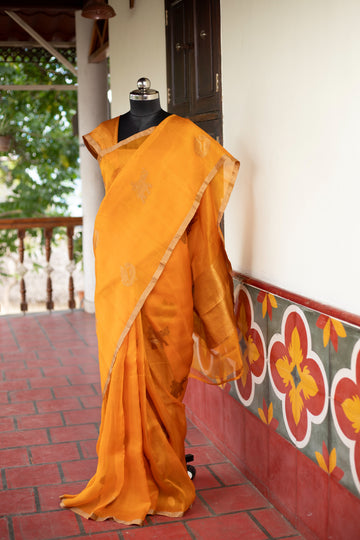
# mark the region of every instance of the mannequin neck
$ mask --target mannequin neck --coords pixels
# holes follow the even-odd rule
[[[145,101],[137,100],[130,100],[130,111],[131,115],[138,116],[147,116],[155,114],[161,110],[160,100],[158,99],[148,101],[144,100]]]
[[[134,134],[145,130],[151,127],[156,126],[169,116],[170,114],[162,109],[160,103],[159,99],[148,101],[144,101],[130,100],[130,110],[125,114],[120,116],[118,131],[118,141],[124,140]]]

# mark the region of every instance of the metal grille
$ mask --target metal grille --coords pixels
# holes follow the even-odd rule
[[[0,62],[34,63],[38,64],[47,63],[51,60],[52,56],[47,50],[41,47],[31,47],[27,48],[19,47],[6,47],[2,46],[0,49]],[[74,64],[76,63],[76,47],[71,47],[61,48],[57,49],[65,58]]]

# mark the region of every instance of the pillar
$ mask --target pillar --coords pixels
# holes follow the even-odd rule
[[[104,194],[103,183],[98,163],[91,155],[84,145],[82,135],[89,133],[100,123],[108,118],[107,93],[107,71],[106,60],[99,63],[88,63],[88,57],[93,25],[93,21],[82,17],[80,10],[76,14],[76,36],[78,79],[78,120],[80,143],[80,172],[82,188],[83,226],[83,256],[84,278],[84,309],[88,312],[94,312],[95,273],[93,247],[92,241],[95,217]]]

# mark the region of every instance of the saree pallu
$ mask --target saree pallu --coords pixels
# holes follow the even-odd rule
[[[242,363],[233,309],[233,290],[230,264],[227,258],[219,225],[238,171],[239,163],[215,141],[189,120],[172,115],[156,126],[117,143],[118,118],[104,122],[83,139],[100,164],[106,191],[95,221],[94,242],[96,280],[95,303],[101,384],[103,395],[101,423],[97,446],[98,462],[97,471],[84,490],[76,495],[62,495],[60,504],[87,518],[98,520],[112,519],[127,524],[141,524],[148,513],[179,517],[191,506],[195,497],[194,486],[187,473],[184,450],[186,422],[183,400],[189,375],[220,385],[241,375]]]

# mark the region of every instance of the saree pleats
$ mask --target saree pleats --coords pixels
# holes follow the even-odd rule
[[[180,242],[169,262],[171,274],[177,269],[174,287],[169,287],[169,275],[163,274],[128,333],[118,353],[103,402],[100,433],[97,446],[98,464],[96,473],[83,492],[76,496],[64,495],[62,502],[63,506],[68,506],[85,517],[98,520],[113,518],[125,523],[140,524],[147,514],[157,513],[172,516],[181,516],[194,500],[194,487],[187,473],[184,452],[184,443],[186,432],[186,422],[184,406],[182,402],[192,358],[192,340],[183,338],[192,334],[191,311],[188,306],[191,295],[191,275],[189,271],[187,243]],[[180,342],[182,346],[181,360],[178,350]]]
[[[182,402],[190,374],[217,385],[240,376],[242,365],[233,310],[231,267],[226,255],[219,224],[237,174],[238,164],[222,147],[191,122],[172,115],[158,126],[117,143],[117,119],[103,123],[83,140],[99,162],[107,192],[97,215],[94,232],[94,248],[96,264],[96,287],[95,300],[100,372],[103,398],[100,432],[97,446],[98,464],[96,473],[81,494],[62,496],[61,504],[88,518],[102,520],[110,518],[126,524],[141,524],[148,513],[179,517],[191,506],[195,497],[194,486],[187,473],[184,450],[186,430],[185,408]]]

